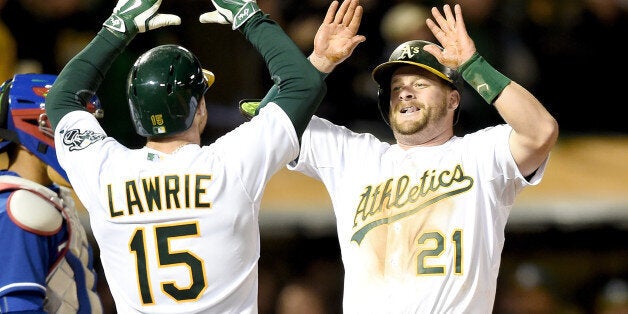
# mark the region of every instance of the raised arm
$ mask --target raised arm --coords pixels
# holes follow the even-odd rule
[[[363,9],[359,4],[359,0],[346,0],[339,6],[339,1],[333,1],[328,9],[326,15],[315,36],[314,43],[314,49],[309,58],[310,62],[322,73],[330,73],[339,64],[348,58],[353,52],[358,45],[366,40],[365,36],[357,34],[361,21]]]
[[[325,94],[326,88],[324,81],[299,49],[277,23],[261,12],[254,0],[211,0],[217,10],[200,15],[200,21],[204,23],[212,23],[233,24],[232,28],[240,30],[265,60],[271,76],[275,83],[274,88],[275,92],[269,93],[265,99],[269,102],[273,102],[283,109],[291,120],[294,126],[298,137],[302,134]]]
[[[339,64],[348,58],[352,53],[359,43],[363,42],[367,39],[361,35],[356,35],[361,21],[363,9],[359,4],[359,0],[346,0],[341,4],[336,0],[331,3],[326,15],[315,36],[314,43],[314,50],[308,58],[313,66],[318,70],[320,76],[324,78]],[[279,90],[275,84],[261,101],[247,101],[240,103],[239,107],[240,111],[245,118],[250,119],[258,113],[260,109],[275,97]]]
[[[115,59],[138,33],[168,25],[178,25],[181,21],[179,17],[174,15],[157,13],[162,0],[139,0],[133,1],[119,0],[110,17],[104,22],[103,27],[94,38],[84,49],[71,59],[61,72],[46,98],[46,110],[51,123],[54,130],[64,114],[77,110],[85,110],[85,105],[94,95],[101,83],[106,73]]]
[[[503,119],[513,128],[510,138],[510,150],[521,172],[525,176],[532,174],[541,164],[546,159],[558,136],[558,125],[556,121],[539,101],[528,91],[520,85],[512,81],[497,71],[480,56],[476,50],[473,40],[469,36],[465,26],[460,5],[455,5],[453,13],[449,5],[445,5],[443,9],[444,15],[436,8],[432,8],[433,19],[427,19],[427,25],[443,47],[442,51],[433,46],[426,46],[425,50],[431,53],[443,64],[449,67],[458,69],[467,83],[471,85],[488,103],[494,105]]]

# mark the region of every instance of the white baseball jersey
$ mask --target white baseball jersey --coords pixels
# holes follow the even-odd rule
[[[271,103],[260,112],[259,116],[223,136],[209,146],[187,145],[171,154],[166,154],[147,148],[129,149],[106,135],[96,120],[87,112],[75,111],[63,117],[56,129],[55,140],[59,161],[66,171],[78,196],[89,212],[91,228],[99,246],[104,271],[119,313],[149,312],[154,313],[257,313],[258,265],[260,246],[258,222],[259,207],[265,185],[274,173],[298,156],[299,144],[290,119],[276,104]]]
[[[546,160],[529,182],[520,173],[509,150],[508,138],[512,129],[507,125],[492,127],[461,137],[454,137],[441,146],[412,148],[408,150],[381,141],[369,134],[358,134],[314,116],[303,136],[298,164],[290,163],[289,168],[323,181],[331,197],[337,222],[337,229],[345,271],[343,313],[491,313],[495,297],[496,283],[504,240],[504,228],[516,195],[525,187],[539,182],[544,171]]]

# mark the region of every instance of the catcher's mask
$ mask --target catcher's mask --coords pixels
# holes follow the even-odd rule
[[[130,111],[136,132],[140,135],[146,137],[162,137],[187,130],[192,124],[197,107],[206,91],[214,83],[214,75],[209,71],[202,69],[200,62],[189,50],[177,45],[163,45],[151,49],[140,56],[133,66],[129,74],[127,92]]]
[[[464,86],[464,82],[462,77],[459,72],[443,65],[430,53],[424,50],[424,46],[432,44],[437,46],[442,50],[443,48],[433,43],[422,40],[412,40],[399,45],[392,53],[388,61],[377,66],[372,72],[372,77],[378,84],[378,106],[381,114],[385,122],[389,124],[390,96],[390,82],[394,71],[401,66],[406,65],[413,65],[425,69],[441,78],[450,84],[450,85],[461,93]]]
[[[0,153],[6,151],[14,145],[21,145],[59,173],[68,182],[67,175],[57,160],[53,136],[54,132],[45,111],[45,99],[49,90],[56,79],[57,75],[45,74],[18,74],[0,85]],[[103,111],[99,100],[95,95],[88,104],[86,109],[99,119],[103,116]]]

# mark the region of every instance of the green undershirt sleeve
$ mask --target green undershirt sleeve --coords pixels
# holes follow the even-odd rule
[[[85,105],[95,94],[103,80],[106,73],[119,54],[124,50],[124,49],[131,39],[117,36],[105,28],[102,28],[92,41],[80,52],[70,60],[58,76],[55,82],[49,92],[46,99],[46,109],[48,117],[54,129],[64,115],[77,110],[86,110]]]
[[[269,90],[265,96],[261,100],[256,110],[255,115],[257,115],[258,114],[260,109],[262,108],[270,101],[275,97],[278,92],[278,87],[277,85],[273,85]],[[318,73],[323,81],[324,80],[325,80],[329,73],[319,72]]]
[[[299,138],[300,138],[315,111],[316,111],[326,92],[326,86],[322,77],[306,58],[300,50],[276,23],[260,12],[255,15],[240,29],[245,36],[264,58],[274,83],[272,87],[264,98],[265,103],[274,102],[284,110],[292,122]]]

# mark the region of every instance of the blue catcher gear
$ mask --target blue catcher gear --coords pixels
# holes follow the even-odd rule
[[[67,181],[67,175],[57,160],[53,137],[54,132],[45,111],[45,98],[50,88],[56,79],[57,75],[45,74],[18,74],[0,85],[0,153],[7,151],[11,145],[20,144],[59,173]],[[99,99],[95,96],[87,106],[87,110],[93,113],[98,119],[104,115]]]

